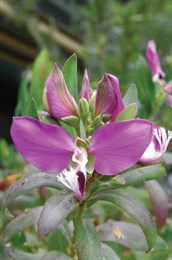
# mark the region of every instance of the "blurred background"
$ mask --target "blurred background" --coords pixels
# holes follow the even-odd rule
[[[0,0],[0,85],[1,89],[0,102],[0,116],[1,120],[0,129],[0,136],[10,141],[9,129],[16,105],[19,88],[24,72],[31,65],[41,49],[47,49],[50,57],[52,61],[57,63],[61,69],[65,61],[72,53],[76,53],[78,57],[79,82],[81,82],[83,74],[83,70],[87,68],[93,88],[101,78],[104,72],[109,72],[119,77],[122,90],[126,90],[133,80],[135,71],[135,64],[141,54],[145,57],[145,51],[147,43],[149,39],[154,39],[157,44],[163,68],[169,76],[172,71],[172,0],[166,0],[74,0]]]

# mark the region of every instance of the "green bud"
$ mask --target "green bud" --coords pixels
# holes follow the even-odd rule
[[[62,121],[67,124],[75,128],[76,129],[80,128],[79,127],[80,120],[79,117],[75,116],[68,116],[61,118],[61,122]]]
[[[59,126],[59,124],[58,120],[55,119],[51,117],[49,113],[44,111],[38,111],[37,114],[38,112],[38,117],[39,121],[44,122],[42,123],[54,124],[58,124]]]
[[[85,98],[81,98],[83,99],[80,99],[79,104],[79,115],[82,120],[84,125],[86,125],[86,121],[89,116],[89,106],[88,102]]]

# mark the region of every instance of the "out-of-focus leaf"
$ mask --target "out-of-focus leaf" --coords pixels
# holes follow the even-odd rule
[[[138,90],[138,94],[141,105],[141,110],[142,116],[146,117],[149,116],[152,110],[153,104],[154,106],[155,93],[155,89],[150,73],[147,63],[144,57],[140,56],[137,62],[136,66],[135,75],[135,79],[134,81],[136,85]]]
[[[138,105],[136,103],[132,103],[132,104],[127,105],[123,111],[119,114],[115,121],[122,121],[130,119],[134,119],[136,117],[138,110]]]
[[[144,235],[140,228],[137,225],[129,223],[117,221],[107,221],[109,222],[100,225],[96,227],[96,229],[99,235],[100,240],[102,241],[106,241],[106,240],[110,241],[114,241],[129,248],[132,248],[137,250],[146,251],[148,250],[147,243]]]
[[[21,214],[15,218],[5,227],[4,234],[4,241],[7,242],[11,236],[18,232],[19,232],[32,225],[36,225],[38,221],[38,219],[42,209],[42,207],[38,207],[36,208],[30,209],[27,211]]]
[[[7,252],[12,258],[12,259],[21,260],[41,260],[43,256],[45,253],[45,251],[44,250],[40,250],[40,252],[33,254],[21,251],[12,247],[8,244],[4,246],[6,247],[5,248]]]
[[[153,209],[155,216],[157,224],[157,225],[160,229],[165,225],[168,215],[169,208],[168,205],[168,198],[166,193],[162,187],[156,180],[152,180],[145,183],[147,189],[151,200],[152,202]]]
[[[25,73],[24,77],[21,82],[19,88],[18,99],[14,114],[17,116],[22,115],[26,115],[27,107],[29,98],[28,97],[28,84],[27,73]]]
[[[38,119],[37,105],[35,99],[33,98],[32,97],[28,105],[27,111],[27,115],[34,118]]]
[[[84,219],[80,216],[79,216],[74,219],[74,228],[75,228],[74,232],[75,244],[78,257],[78,259],[83,260],[95,260],[102,259],[101,249],[100,244],[97,233],[91,219]]]
[[[123,101],[126,108],[129,104],[136,103],[138,105],[139,105],[138,94],[137,88],[135,84],[132,84],[127,91],[124,97],[123,96]]]
[[[29,95],[28,100],[31,100],[31,98],[34,98],[37,104],[38,108],[41,108],[42,106],[42,95],[44,87],[45,82],[50,72],[52,65],[47,51],[46,50],[42,50],[39,54],[34,62],[32,72],[32,80],[29,89]]]
[[[167,245],[165,241],[160,237],[158,236],[154,247],[150,252],[146,253],[139,251],[137,251],[133,250],[134,255],[136,259],[137,260],[165,260],[169,259],[170,260],[170,258],[168,258],[170,254],[170,250],[169,250]]]
[[[67,252],[68,242],[64,235],[60,229],[56,229],[50,233],[45,239],[48,250],[49,251],[56,250],[64,253]]]
[[[172,153],[168,152],[167,152],[163,155],[163,159],[164,159],[166,164],[168,165],[172,165]]]
[[[78,100],[78,95],[77,78],[77,59],[76,54],[71,55],[69,58],[65,63],[62,70],[65,80],[67,86],[69,90],[69,91],[76,101]]]
[[[66,191],[60,191],[60,192],[53,194],[48,200],[41,213],[38,223],[38,231],[41,237],[43,237],[59,225],[77,206],[78,202],[73,193]]]
[[[101,243],[101,246],[102,256],[104,260],[120,260],[119,256],[115,253],[113,249],[104,243]]]
[[[62,253],[55,251],[51,251],[47,253],[40,259],[43,260],[72,260],[72,258]]]
[[[111,202],[125,211],[133,218],[140,227],[142,230],[146,238],[148,246],[148,250],[152,249],[155,243],[157,234],[156,231],[156,227],[154,222],[149,212],[144,206],[144,205],[137,200],[137,199],[132,196],[126,191],[119,189],[117,190],[111,190],[103,193],[101,192],[98,194],[92,196],[91,199],[90,203],[92,204],[97,201],[99,200],[103,200]]]
[[[32,173],[29,173],[25,175],[9,187],[4,194],[2,202],[2,207],[4,210],[6,206],[18,196],[23,193],[32,189],[43,186],[48,186],[60,189],[64,188],[64,187],[61,182],[58,181],[56,177],[56,174],[52,173],[36,172]]]

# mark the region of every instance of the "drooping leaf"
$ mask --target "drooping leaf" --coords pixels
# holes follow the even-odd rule
[[[102,192],[92,196],[90,203],[92,204],[98,200],[103,200],[111,202],[125,211],[133,218],[140,227],[142,230],[146,238],[148,246],[148,250],[151,250],[155,244],[157,232],[156,234],[156,227],[154,222],[149,212],[144,206],[144,205],[126,191],[119,189],[113,191],[113,190],[102,193]]]
[[[134,256],[136,259],[137,260],[160,260],[158,259],[165,260],[169,259],[170,251],[167,244],[162,238],[158,236],[154,247],[150,252],[146,253],[139,251],[137,251],[133,250]]]
[[[66,61],[62,70],[65,80],[67,86],[69,90],[69,91],[76,101],[78,100],[78,94],[77,77],[77,59],[76,54],[72,54],[74,55],[70,56],[68,60]]]
[[[60,189],[64,188],[64,187],[57,179],[56,174],[52,173],[36,172],[32,173],[29,173],[25,175],[9,187],[4,194],[2,202],[2,207],[3,209],[18,196],[23,193],[32,189],[43,186],[48,186]]]
[[[104,260],[113,260],[111,259],[116,260],[120,260],[119,256],[117,255],[113,249],[104,243],[101,243],[101,246],[102,256]]]
[[[146,251],[148,250],[147,243],[144,235],[140,228],[137,225],[125,222],[115,221],[109,221],[106,223],[104,223],[98,226],[97,227],[96,229],[99,235],[100,240],[103,241],[114,241],[129,248],[132,248],[137,250]]]
[[[119,114],[115,121],[121,121],[125,120],[134,119],[136,117],[138,110],[138,105],[136,103],[132,103],[132,104],[127,105],[123,111]]]
[[[10,238],[10,237],[19,232],[32,225],[37,225],[38,219],[42,209],[42,207],[35,207],[37,208],[30,209],[25,212],[21,214],[15,218],[5,227],[4,234],[3,238],[6,243]]]
[[[125,107],[126,107],[131,104],[134,103],[136,103],[139,107],[138,93],[137,88],[135,84],[132,84],[127,91],[124,97],[123,96],[123,100]]]
[[[23,260],[41,260],[43,256],[45,253],[45,251],[44,250],[40,250],[40,252],[33,254],[22,251],[19,250],[12,247],[8,244],[5,247],[5,248],[7,252],[12,258],[12,259]]]
[[[162,187],[156,180],[152,180],[145,183],[147,189],[151,200],[152,202],[153,209],[155,216],[157,224],[157,226],[161,229],[165,225],[168,215],[169,208],[168,203],[168,198],[166,193]]]
[[[100,244],[97,233],[91,219],[84,219],[80,216],[77,216],[74,220],[74,226],[75,230],[74,231],[75,245],[78,257],[78,259],[83,260],[95,260],[102,259],[101,249]]]
[[[40,217],[38,223],[38,231],[41,237],[43,237],[46,235],[60,224],[69,214],[70,213],[77,207],[78,203],[73,193],[66,191],[61,191],[54,194],[49,198],[40,215]]]

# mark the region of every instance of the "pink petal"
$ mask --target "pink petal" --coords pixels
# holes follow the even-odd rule
[[[171,131],[167,131],[163,128],[158,126],[154,126],[152,136],[151,141],[149,145],[140,159],[140,162],[145,163],[152,163],[156,161],[165,153],[169,142],[172,137],[172,133]]]
[[[61,126],[46,124],[38,121],[32,118],[26,117],[13,117],[13,123],[11,129],[11,134],[13,141],[17,148],[26,160],[33,165],[43,171],[54,172],[61,171],[69,166],[71,156],[75,148],[74,142],[72,138],[67,131],[60,127]]]
[[[87,70],[85,70],[83,81],[81,91],[79,96],[80,100],[82,98],[86,98],[84,99],[88,100],[92,97],[93,93],[93,91],[91,87],[90,87],[88,75]]]
[[[134,165],[140,158],[146,149],[150,142],[152,135],[152,123],[148,121],[139,119],[134,119],[136,120],[131,120],[118,122],[104,125],[95,131],[92,137],[91,142],[89,146],[89,151],[95,158],[94,168],[99,174],[106,175],[114,175],[119,173]]]
[[[159,59],[159,55],[158,55],[155,42],[152,40],[151,39],[148,43],[146,51],[146,56],[148,61],[152,76],[154,80],[164,79],[165,75],[165,74],[162,69],[161,66]]]
[[[170,95],[172,95],[172,82],[170,82],[164,86],[163,89],[164,91]]]
[[[58,68],[56,64],[55,64],[45,84],[45,87],[43,95],[43,101],[45,106],[48,110],[48,111],[54,118],[59,119],[63,117],[73,115],[77,115],[77,111],[76,104],[73,98],[69,92],[66,85],[63,75],[59,68]]]
[[[110,74],[106,73],[103,78],[99,83],[96,97],[95,106],[95,115],[98,115],[102,113],[104,114],[108,114],[112,115],[113,122],[118,115],[124,108],[124,104],[122,98],[119,86],[119,82],[117,78],[114,76]]]

